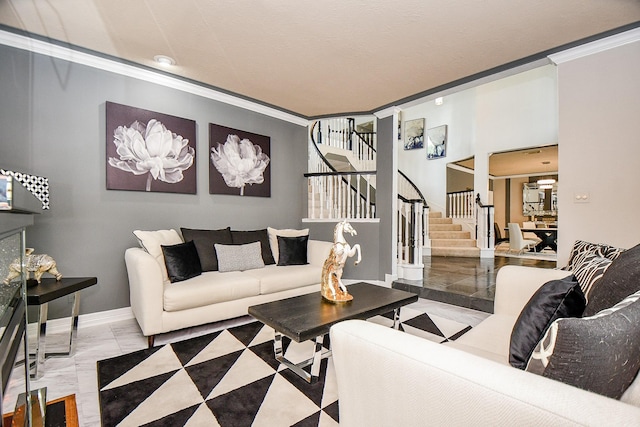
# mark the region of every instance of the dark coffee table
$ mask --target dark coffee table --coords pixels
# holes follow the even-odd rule
[[[398,328],[399,311],[402,306],[409,304],[418,300],[418,295],[408,292],[361,282],[347,286],[349,293],[354,297],[352,301],[341,304],[330,303],[322,298],[319,292],[294,297],[249,307],[247,312],[255,318],[275,330],[274,343],[274,350],[276,359],[308,382],[315,382],[319,375],[321,358],[330,356],[330,351],[322,353],[323,344],[331,326],[341,321],[352,319],[364,319],[394,311],[393,327]],[[284,356],[282,346],[282,334],[297,342],[315,339],[315,347],[313,357],[297,364],[287,360]],[[310,373],[302,369],[311,365]]]

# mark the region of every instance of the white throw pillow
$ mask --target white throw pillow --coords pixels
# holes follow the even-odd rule
[[[278,263],[279,259],[278,241],[277,236],[288,237],[295,237],[308,236],[309,232],[308,228],[299,230],[295,229],[278,229],[267,227],[268,234],[270,247],[276,264]]]
[[[157,261],[161,268],[163,279],[165,282],[169,281],[161,245],[168,246],[183,243],[182,239],[176,230],[172,229],[167,230],[148,231],[138,230],[134,230],[133,233],[136,237],[141,247],[147,251]]]

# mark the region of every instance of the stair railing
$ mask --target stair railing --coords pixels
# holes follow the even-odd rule
[[[308,173],[304,175],[308,180],[309,197],[308,204],[308,218],[313,219],[371,219],[376,217],[375,202],[375,192],[373,187],[370,183],[376,175],[376,171],[346,172],[337,172],[324,172]]]
[[[494,248],[495,242],[495,237],[493,232],[494,214],[494,205],[485,205],[480,200],[480,194],[478,193],[475,199],[476,213],[476,239],[478,247],[482,249],[489,249]]]
[[[449,218],[460,219],[475,219],[475,201],[474,194],[472,190],[460,191],[447,193],[447,214]]]

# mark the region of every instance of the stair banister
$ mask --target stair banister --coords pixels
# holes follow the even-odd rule
[[[490,249],[494,247],[495,238],[492,231],[494,219],[494,205],[486,205],[481,202],[479,192],[474,200],[477,207],[476,224],[476,239],[480,248],[483,249]]]

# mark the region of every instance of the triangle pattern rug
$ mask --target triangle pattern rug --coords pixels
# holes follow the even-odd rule
[[[278,363],[274,357],[273,341],[274,330],[255,320],[246,324],[201,336],[97,362],[101,419],[103,427],[118,426],[301,426],[337,426],[339,421],[337,387],[331,358],[322,360],[320,379],[311,385]],[[406,307],[401,310],[400,330],[440,343],[455,339],[468,331],[471,327],[451,320]],[[285,357],[296,364],[312,356],[314,343],[310,341],[299,343],[283,338]],[[392,326],[392,313],[367,319],[388,326]]]

